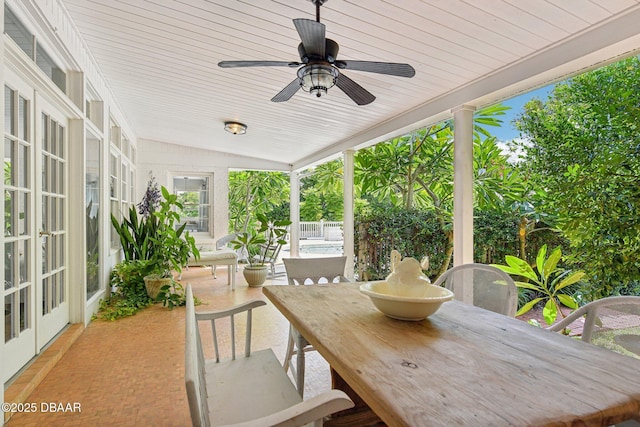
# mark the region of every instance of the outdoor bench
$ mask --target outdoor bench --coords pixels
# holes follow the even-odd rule
[[[200,249],[200,255],[197,261],[193,255],[189,257],[186,267],[193,266],[211,266],[213,276],[217,279],[216,272],[216,267],[219,265],[227,265],[228,283],[235,291],[235,272],[237,271],[238,255],[236,251],[228,248],[229,242],[235,238],[235,234],[230,234],[216,240],[216,250],[207,250],[203,248]]]

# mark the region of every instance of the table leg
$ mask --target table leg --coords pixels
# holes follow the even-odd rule
[[[351,399],[355,405],[353,408],[338,412],[332,415],[330,419],[324,422],[324,426],[335,427],[380,427],[387,426],[380,419],[367,405],[362,399],[335,370],[331,368],[331,374],[332,388],[344,391]]]

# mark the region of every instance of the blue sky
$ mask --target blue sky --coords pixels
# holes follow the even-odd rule
[[[496,136],[498,140],[507,141],[519,137],[519,132],[513,127],[512,122],[515,117],[521,113],[524,105],[533,98],[537,98],[546,101],[549,93],[553,90],[554,85],[549,85],[524,94],[523,94],[502,102],[503,105],[511,107],[504,116],[499,116],[503,123],[501,127],[488,127],[488,129],[492,135]]]

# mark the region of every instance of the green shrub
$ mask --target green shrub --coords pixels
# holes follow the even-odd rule
[[[354,240],[359,278],[369,280],[384,279],[390,272],[390,258],[391,250],[395,249],[399,251],[403,257],[410,257],[420,260],[425,256],[429,256],[430,264],[427,274],[431,276],[435,275],[442,264],[447,258],[447,251],[449,244],[445,233],[437,219],[435,213],[430,211],[409,210],[392,206],[371,205],[372,207],[359,214],[356,219],[356,226]]]
[[[108,299],[101,301],[99,313],[97,317],[107,320],[115,320],[124,317],[131,316],[141,309],[152,303],[152,300],[148,297],[144,282],[143,277],[148,274],[151,268],[146,261],[136,260],[130,261],[123,261],[117,264],[110,273],[110,284],[116,288]]]
[[[488,264],[502,261],[506,255],[517,253],[519,245],[518,235],[520,216],[518,212],[502,212],[483,210],[474,212],[474,261],[479,263]]]

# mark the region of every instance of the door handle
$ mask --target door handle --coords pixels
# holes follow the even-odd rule
[[[40,237],[47,236],[51,236],[51,232],[41,230],[39,231],[39,235]]]

